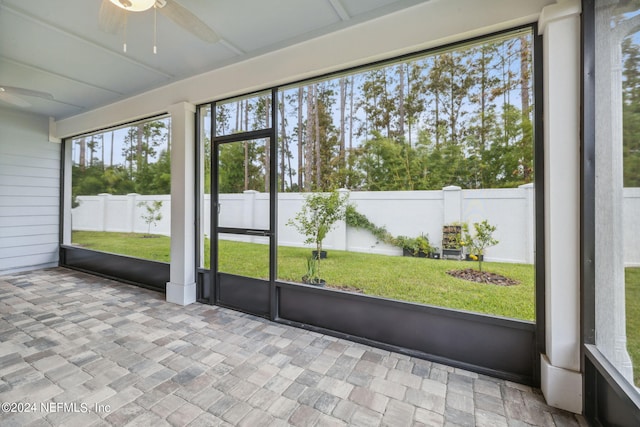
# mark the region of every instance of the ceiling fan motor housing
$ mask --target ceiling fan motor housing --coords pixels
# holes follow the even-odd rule
[[[109,0],[114,4],[119,7],[128,11],[138,12],[147,10],[154,6],[157,0]]]

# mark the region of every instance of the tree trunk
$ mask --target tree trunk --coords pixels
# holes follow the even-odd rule
[[[437,88],[436,87],[435,94],[435,143],[436,147],[440,147],[440,142],[439,121],[439,92]]]
[[[285,191],[285,175],[286,171],[285,162],[285,152],[288,152],[288,142],[286,133],[285,118],[285,99],[284,92],[281,92],[281,98],[279,104],[279,109],[281,129],[281,134],[280,138],[282,142],[280,150],[280,191],[283,192]]]
[[[140,171],[141,169],[143,151],[144,137],[144,124],[141,123],[137,125],[136,132],[136,171]]]
[[[304,90],[302,86],[298,88],[297,132],[298,141],[297,143],[298,165],[297,171],[298,173],[298,191],[302,191],[303,187],[303,121],[303,106]]]
[[[398,88],[398,113],[399,119],[398,128],[399,126],[398,133],[400,138],[404,138],[405,134],[405,75],[404,64],[399,64],[399,73],[398,77],[399,81]]]
[[[114,133],[115,132],[111,131],[111,135],[110,154],[110,167],[113,167],[114,155]]]
[[[78,143],[80,147],[79,154],[79,166],[81,171],[84,171],[86,167],[86,142],[85,138],[81,138],[78,142]]]
[[[95,150],[95,135],[93,135],[92,134],[90,143],[88,144],[89,148],[89,166],[90,168],[93,167],[93,162]]]
[[[354,108],[353,110],[354,104],[354,85],[355,77],[352,75],[350,85],[350,103],[349,126],[349,152],[351,153],[352,148],[353,148],[352,144],[353,140],[353,126]]]
[[[271,157],[270,148],[270,144],[268,140],[266,145],[265,143],[264,168],[265,172],[264,177],[264,184],[265,192],[269,193],[270,189],[270,173],[272,172],[277,174],[277,170],[275,171],[270,171],[270,155]],[[270,102],[268,97],[264,97],[265,109],[265,128],[269,127],[270,115]]]
[[[486,141],[485,142],[486,134],[486,126],[485,122],[486,118],[486,82],[487,78],[486,73],[486,62],[485,47],[481,47],[481,114],[480,145],[480,151],[483,152],[485,147]]]
[[[167,131],[167,152],[169,153],[171,152],[172,134],[172,124],[171,120],[168,120]]]
[[[313,84],[308,87],[306,102],[307,106],[306,139],[305,142],[305,190],[310,191],[312,187],[313,173],[313,160],[314,146],[313,139],[315,135],[314,126],[314,120],[315,116],[314,109],[314,96],[315,88]]]
[[[528,119],[529,115],[530,102],[529,98],[530,76],[530,50],[528,38],[523,35],[520,39],[520,61],[521,93],[521,109],[523,120]]]
[[[236,104],[235,119],[235,131],[237,132],[240,130],[242,113],[242,101],[238,101]]]
[[[315,90],[314,109],[314,113],[315,117],[314,121],[315,129],[315,151],[316,173],[316,185],[319,190],[321,187],[321,154],[320,127],[318,102],[318,90],[317,85]]]
[[[346,153],[345,152],[345,133],[346,125],[345,121],[346,97],[346,78],[341,76],[340,81],[340,130],[339,153],[339,163],[338,167],[340,171],[344,169]]]
[[[104,173],[105,167],[105,163],[104,158],[105,154],[104,141],[104,133],[102,133],[101,135],[100,133],[101,139],[101,153],[102,169]]]
[[[451,140],[453,143],[457,143],[456,132],[456,118],[454,112],[455,108],[454,93],[454,74],[453,65],[452,63],[451,77],[450,88],[449,86],[450,92],[450,116],[451,136]]]
[[[249,189],[249,151],[248,142],[244,140],[244,189],[245,191]],[[244,111],[245,129],[248,129],[249,119],[249,115],[248,100],[244,100]]]

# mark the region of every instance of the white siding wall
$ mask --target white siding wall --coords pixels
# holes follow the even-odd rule
[[[48,118],[23,112],[0,108],[0,275],[10,272],[55,266],[58,261],[59,229],[59,197],[60,145],[48,142]]]

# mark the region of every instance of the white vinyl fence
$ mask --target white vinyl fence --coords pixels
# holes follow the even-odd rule
[[[526,263],[533,264],[534,258],[535,231],[534,190],[532,183],[513,189],[462,190],[458,187],[446,187],[442,190],[420,191],[348,192],[350,202],[374,224],[386,227],[390,234],[416,237],[422,233],[427,234],[433,246],[441,247],[442,229],[444,224],[487,221],[498,228],[493,236],[499,241],[498,245],[487,249],[485,259],[491,261]],[[77,196],[78,206],[72,210],[73,230],[128,232],[146,233],[148,227],[142,217],[147,211],[140,203],[152,203],[155,199],[163,202],[161,212],[163,217],[156,226],[151,226],[151,233],[170,235],[170,209],[171,199],[169,195],[151,196],[132,194],[121,196],[103,194],[96,196]],[[219,226],[230,227],[267,229],[269,221],[269,194],[246,190],[243,194],[220,194]],[[342,220],[325,239],[323,248],[392,255],[401,255],[401,249],[379,242],[369,231],[348,227]],[[635,216],[640,210],[640,188],[625,189],[624,215],[625,235],[625,264],[640,267],[640,223]],[[304,201],[304,193],[280,193],[278,199],[278,244],[284,246],[303,246],[304,237],[286,223],[299,211]],[[210,197],[206,194],[203,201],[204,211],[202,215],[205,236],[210,236]],[[264,243],[264,238],[226,235],[226,238]]]

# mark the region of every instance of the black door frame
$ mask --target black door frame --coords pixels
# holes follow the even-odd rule
[[[218,136],[215,135],[216,125],[216,107],[220,102],[211,102],[211,166],[210,186],[211,190],[210,213],[211,234],[210,243],[210,273],[208,277],[208,303],[225,306],[274,320],[277,309],[275,282],[277,275],[277,243],[276,239],[277,221],[277,135],[276,131],[277,115],[277,88],[272,88],[270,92],[271,100],[271,127],[262,129]],[[220,206],[219,197],[219,146],[223,144],[247,141],[258,139],[268,139],[269,147],[269,229],[232,228],[220,226],[218,212]],[[224,233],[249,236],[261,236],[269,238],[269,274],[268,281],[219,272],[218,257],[218,235]]]

